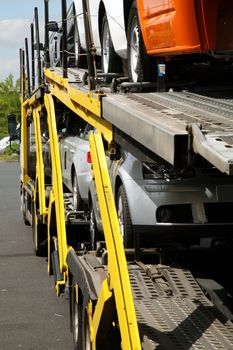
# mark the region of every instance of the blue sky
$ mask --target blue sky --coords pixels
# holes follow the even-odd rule
[[[41,32],[43,31],[44,4],[44,0],[0,0],[0,76],[0,81],[4,80],[11,72],[16,80],[19,76],[19,49],[23,48],[25,37],[30,38],[30,23],[32,22],[34,15],[34,7],[38,8],[39,17],[41,29]],[[60,20],[61,0],[49,0],[50,14],[50,19],[56,20],[54,19]],[[43,35],[41,34],[40,40],[43,42]]]

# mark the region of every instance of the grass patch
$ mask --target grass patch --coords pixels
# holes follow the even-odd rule
[[[19,144],[15,144],[13,143],[10,149],[10,146],[9,146],[5,149],[4,154],[0,155],[0,160],[8,161],[9,160],[18,160],[19,158],[19,154],[20,146]]]

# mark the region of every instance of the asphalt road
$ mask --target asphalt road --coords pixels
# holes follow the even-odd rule
[[[54,287],[53,278],[48,276],[47,271],[47,264],[45,258],[39,258],[34,255],[33,248],[31,227],[25,226],[23,223],[20,211],[19,184],[19,164],[16,162],[0,162],[0,350],[13,350],[17,349],[34,350],[68,350],[73,349],[72,342],[72,336],[69,329],[69,301],[63,297],[57,298]]]

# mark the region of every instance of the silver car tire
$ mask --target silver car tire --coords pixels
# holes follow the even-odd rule
[[[117,201],[116,205],[117,213],[121,231],[123,243],[125,248],[130,248],[134,247],[134,236],[133,232],[132,225],[129,208],[125,189],[123,185],[122,184],[119,188],[117,195]]]
[[[83,202],[80,193],[78,185],[77,177],[76,173],[74,173],[73,178],[73,184],[72,188],[73,198],[73,207],[74,211],[78,211],[83,209]]]

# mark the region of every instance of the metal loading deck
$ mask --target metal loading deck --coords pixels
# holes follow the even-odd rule
[[[188,161],[188,156],[190,149],[201,155],[208,161],[220,170],[229,174],[233,174],[233,96],[230,98],[214,98],[188,92],[182,92],[152,93],[133,93],[109,95],[103,99],[102,103],[103,109],[103,117],[110,122],[117,128],[171,164],[177,166],[186,166]],[[191,138],[191,145],[189,141],[189,135]]]
[[[182,269],[163,266],[150,266],[150,269],[157,271],[154,276],[154,281],[149,277],[147,273],[136,265],[129,265],[129,273],[133,294],[135,307],[142,347],[143,349],[148,350],[157,349],[162,350],[213,349],[233,349],[233,326],[217,309],[204,294],[190,272]]]
[[[216,350],[223,349],[228,350],[233,349],[233,325],[213,304],[205,295],[189,270],[180,268],[175,268],[164,265],[145,265],[139,261],[135,263],[128,262],[128,269],[138,327],[140,336],[141,348],[145,350],[186,350],[190,349],[197,350]],[[95,297],[92,298],[95,302],[103,280],[108,274],[108,269],[107,265],[103,265],[102,258],[97,258],[91,253],[87,253],[82,256],[77,256],[71,250],[68,254],[68,262],[79,286],[83,285],[84,281],[76,271],[81,268],[84,272],[86,286],[92,284],[91,292],[95,291]]]
[[[227,88],[221,91],[215,91],[210,88],[200,90],[196,89],[197,93],[186,92],[188,91],[159,93],[155,92],[131,93],[112,93],[109,88],[104,87],[102,92],[100,85],[99,90],[92,94],[92,100],[87,109],[92,113],[98,110],[98,114],[93,125],[97,129],[102,127],[111,129],[109,125],[113,125],[113,140],[116,136],[116,141],[121,142],[117,133],[123,133],[123,138],[131,139],[174,166],[183,167],[188,166],[190,151],[199,154],[221,171],[233,175],[233,92]],[[68,80],[62,79],[62,69],[58,67],[44,73],[53,87],[51,93],[72,109],[76,105],[81,106],[81,110],[87,107],[88,86],[83,84],[85,71],[72,68],[68,69]],[[93,104],[98,101],[99,109],[95,109]]]

